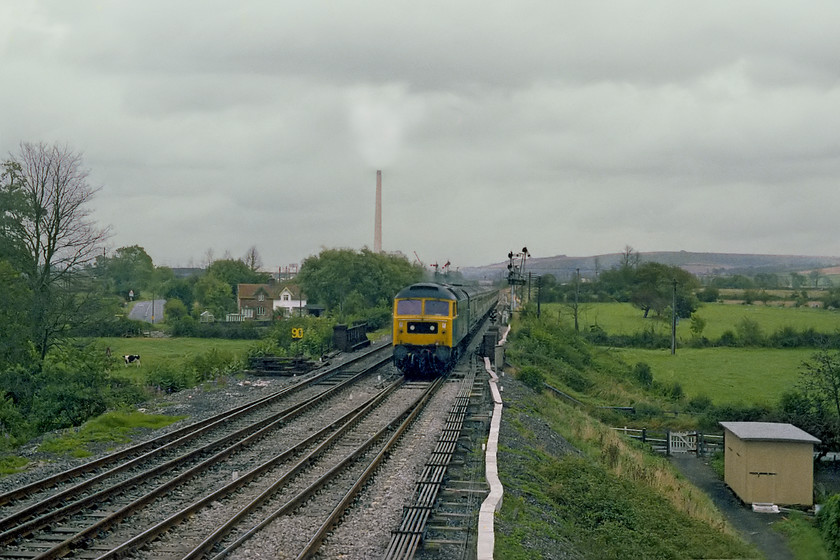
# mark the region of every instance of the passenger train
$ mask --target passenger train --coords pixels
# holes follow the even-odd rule
[[[446,374],[451,370],[465,349],[471,333],[475,331],[498,301],[498,290],[486,288],[434,283],[417,283],[404,288],[395,296],[393,312],[393,358],[395,366],[409,378],[431,378]]]

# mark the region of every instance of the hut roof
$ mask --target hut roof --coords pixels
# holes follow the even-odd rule
[[[787,423],[757,422],[720,422],[719,424],[731,432],[740,439],[744,440],[763,441],[779,441],[809,443],[816,444],[820,443],[819,439],[791,424]]]

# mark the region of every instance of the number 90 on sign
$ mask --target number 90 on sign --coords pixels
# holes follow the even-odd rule
[[[293,327],[291,330],[291,337],[294,339],[302,339],[303,337],[303,328],[301,327]]]

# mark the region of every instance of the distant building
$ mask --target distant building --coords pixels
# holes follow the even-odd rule
[[[180,267],[178,268],[171,268],[172,271],[175,278],[181,279],[204,274],[205,270],[201,268],[191,267]]]
[[[821,441],[792,424],[763,422],[719,422],[725,431],[725,482],[742,501],[749,504],[762,503],[811,506],[813,502],[813,447]]]
[[[289,282],[273,284],[238,284],[237,291],[238,314],[244,320],[260,320],[264,321],[271,320],[277,315],[283,316],[302,315],[306,312],[306,300],[303,296],[298,285]]]

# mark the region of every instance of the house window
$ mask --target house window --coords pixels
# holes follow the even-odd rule
[[[290,294],[286,293],[284,293],[283,296],[283,300],[286,301],[290,301]]]
[[[265,307],[257,307],[257,315],[260,316],[264,316],[265,314]]]
[[[242,314],[245,318],[253,318],[254,316],[254,310],[251,308],[244,308],[243,307]]]

